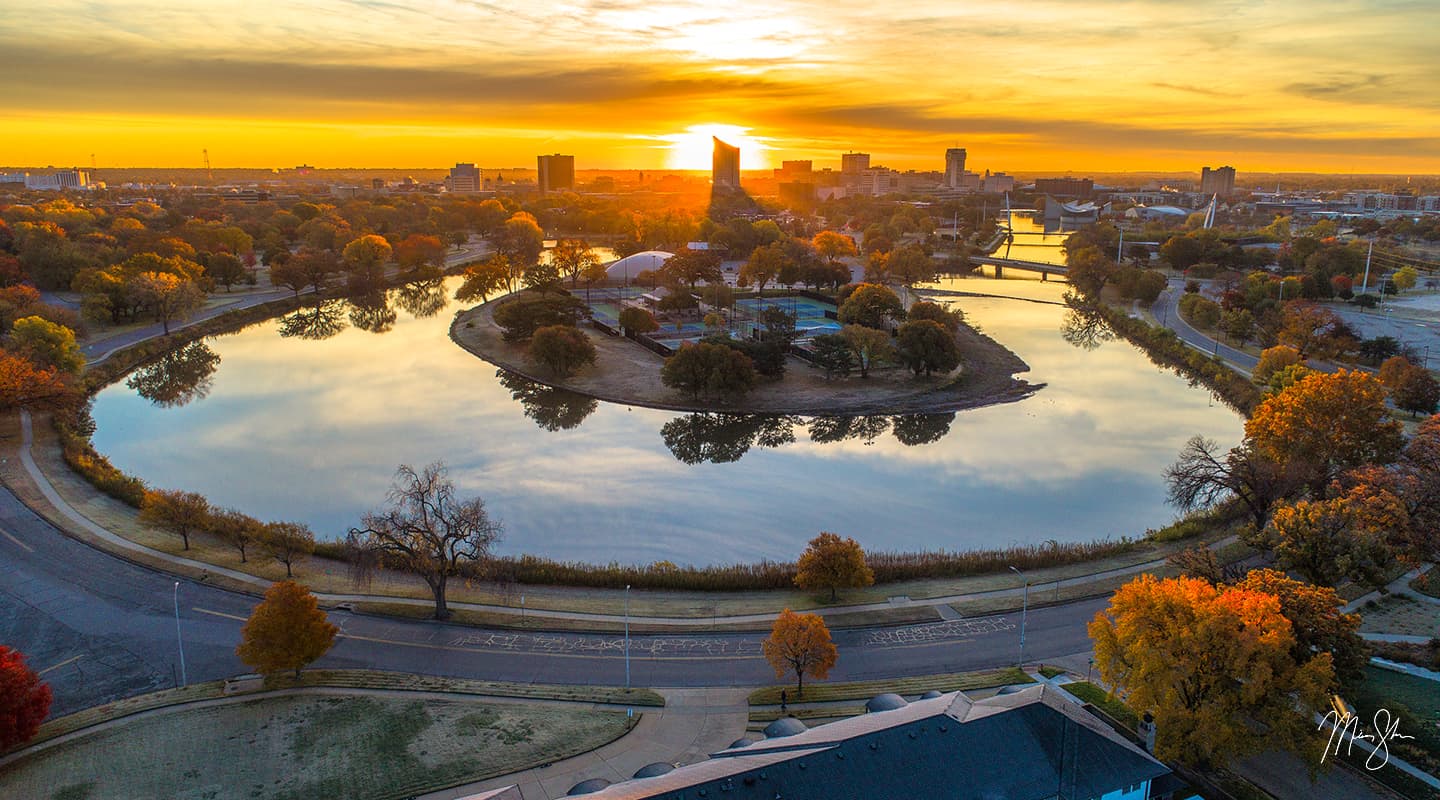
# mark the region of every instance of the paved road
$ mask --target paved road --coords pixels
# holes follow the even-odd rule
[[[57,714],[172,685],[180,670],[174,606],[175,578],[116,558],[66,536],[28,509],[9,490],[0,490],[0,641],[23,650],[55,689]],[[317,665],[339,668],[366,668],[517,681],[619,685],[625,681],[624,638],[619,635],[512,631],[378,617],[334,611],[330,617],[344,632],[332,651]],[[994,667],[1014,663],[1018,655],[1019,616],[1005,614],[916,625],[836,631],[840,661],[830,678],[844,680]],[[664,686],[753,685],[775,680],[760,653],[760,636],[754,633],[636,635],[631,638],[631,679],[634,685]],[[257,598],[182,579],[178,595],[187,674],[190,682],[230,676],[246,671],[232,653],[242,624]],[[1050,659],[1090,649],[1083,623],[1106,603],[1100,599],[1030,611],[1027,628],[1026,661]]]
[[[1172,284],[1166,289],[1157,302],[1160,307],[1153,310],[1165,326],[1175,331],[1182,340],[1194,347],[1207,353],[1216,354],[1228,362],[1243,369],[1246,374],[1251,373],[1258,362],[1258,358],[1242,351],[1221,343],[1217,345],[1217,341],[1208,335],[1197,330],[1181,317],[1178,306],[1180,298],[1184,295],[1182,287]]]

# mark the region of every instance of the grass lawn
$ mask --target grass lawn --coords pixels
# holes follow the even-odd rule
[[[862,699],[867,700],[876,695],[891,692],[903,695],[919,695],[931,690],[946,692],[958,690],[969,690],[1018,684],[1033,683],[1032,679],[1020,669],[1014,667],[984,671],[933,675],[887,680],[840,683],[816,683],[807,685],[803,698],[795,697],[793,685],[767,687],[753,691],[749,697],[749,705],[779,705],[781,690],[787,691],[792,704],[804,702],[825,702]]]
[[[1346,699],[1352,703],[1366,730],[1371,730],[1376,710],[1385,709],[1399,717],[1399,732],[1416,738],[1412,740],[1392,739],[1388,744],[1394,754],[1433,774],[1440,773],[1440,683],[1376,667],[1366,667],[1365,679],[1357,688],[1346,693]]]
[[[1124,725],[1133,732],[1139,720],[1138,716],[1117,697],[1110,697],[1104,689],[1092,683],[1082,681],[1065,684],[1063,689],[1085,702],[1089,703]]]
[[[1374,602],[1365,604],[1360,610],[1362,617],[1361,631],[1424,636],[1434,636],[1440,625],[1440,606],[1420,601],[1404,595],[1392,594]]]
[[[248,700],[139,718],[54,747],[10,765],[0,777],[0,796],[56,800],[144,797],[206,798],[210,800],[304,800],[315,797],[386,800],[525,769],[592,750],[627,731],[624,713],[495,703],[467,699],[443,700],[380,696],[292,696]]]

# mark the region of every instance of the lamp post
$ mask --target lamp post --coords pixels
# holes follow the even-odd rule
[[[1026,624],[1028,613],[1028,593],[1029,581],[1020,570],[1013,566],[1008,568],[1024,580],[1024,587],[1022,611],[1022,623],[1020,632],[1019,655],[1019,665],[1023,668],[1023,658],[1025,642]]]
[[[628,692],[631,686],[630,665],[629,611],[630,593],[630,585],[627,584],[625,588],[626,592],[625,597],[625,686]]]
[[[177,637],[177,644],[179,652],[181,671],[181,686],[188,684],[183,646],[183,641],[181,635],[181,630],[178,601],[178,590],[181,582],[175,581],[173,594]]]

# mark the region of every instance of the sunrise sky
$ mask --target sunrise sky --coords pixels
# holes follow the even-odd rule
[[[0,28],[0,164],[88,166],[92,152],[100,166],[199,166],[202,147],[217,167],[321,166],[440,167],[467,160],[487,166],[531,165],[541,152],[575,153],[578,168],[708,167],[708,135],[686,138],[691,126],[726,125],[746,136],[746,169],[803,157],[833,167],[846,149],[869,151],[873,162],[901,169],[942,169],[945,147],[966,146],[971,170],[1187,170],[1226,163],[1251,171],[1440,173],[1440,3],[1433,0],[1295,0],[1286,2],[1154,0],[988,3],[924,0],[895,3],[793,0],[668,3],[598,0],[567,3],[370,0],[159,2],[155,0],[5,0]]]

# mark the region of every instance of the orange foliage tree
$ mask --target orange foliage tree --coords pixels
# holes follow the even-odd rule
[[[829,590],[831,603],[836,600],[838,588],[863,587],[873,585],[874,581],[873,571],[866,565],[864,551],[853,538],[842,538],[834,533],[822,532],[811,541],[798,560],[794,584],[805,590]]]
[[[265,675],[293,669],[297,679],[302,669],[326,653],[332,645],[338,630],[318,607],[317,599],[305,587],[288,580],[273,584],[241,630],[241,642],[235,652],[243,663]]]
[[[1272,594],[1238,587],[1219,588],[1202,579],[1186,578],[1159,580],[1147,574],[1125,585],[1112,596],[1109,608],[1097,614],[1088,626],[1100,675],[1134,710],[1153,712],[1157,726],[1156,757],[1200,766],[1223,765],[1233,758],[1282,747],[1315,763],[1322,751],[1311,720],[1315,711],[1323,707],[1334,677],[1330,654],[1320,653],[1302,662],[1296,659],[1296,639],[1291,622],[1282,614],[1280,600]]]
[[[820,616],[813,614],[799,614],[786,608],[776,619],[770,635],[762,643],[763,653],[779,679],[792,672],[797,678],[797,696],[803,696],[803,681],[807,675],[816,679],[824,679],[836,662],[838,654],[827,627]]]
[[[146,490],[141,506],[140,517],[141,522],[180,536],[185,550],[189,550],[189,535],[208,526],[211,518],[209,501],[198,493],[169,490]]]
[[[1386,583],[1386,571],[1396,555],[1388,537],[1393,533],[1400,535],[1409,527],[1408,513],[1398,497],[1386,490],[1362,484],[1339,496],[1318,500],[1304,500],[1277,507],[1268,527],[1260,532],[1257,542],[1273,550],[1281,564],[1300,573],[1316,584],[1332,586],[1347,578],[1378,589]]]
[[[39,409],[49,409],[67,406],[78,397],[77,389],[72,379],[53,367],[40,368],[27,358],[0,351],[0,409],[20,408]]]
[[[0,644],[0,752],[28,741],[33,737],[49,712],[52,696],[51,688],[39,679],[37,673],[27,666],[21,653]]]
[[[1369,659],[1369,647],[1357,632],[1361,621],[1360,615],[1343,613],[1344,600],[1331,588],[1318,586],[1289,578],[1285,573],[1272,569],[1254,569],[1238,582],[1237,588],[1271,594],[1279,600],[1281,612],[1291,623],[1296,642],[1292,652],[1297,662],[1304,663],[1323,653],[1330,654],[1337,680],[1350,686],[1364,678],[1364,671]]]
[[[1258,453],[1281,465],[1303,467],[1310,475],[1310,486],[1318,492],[1342,471],[1370,463],[1389,463],[1400,451],[1403,441],[1400,424],[1392,419],[1385,404],[1385,390],[1375,378],[1363,372],[1340,370],[1334,373],[1314,373],[1266,399],[1256,407],[1245,427],[1245,433]]]

